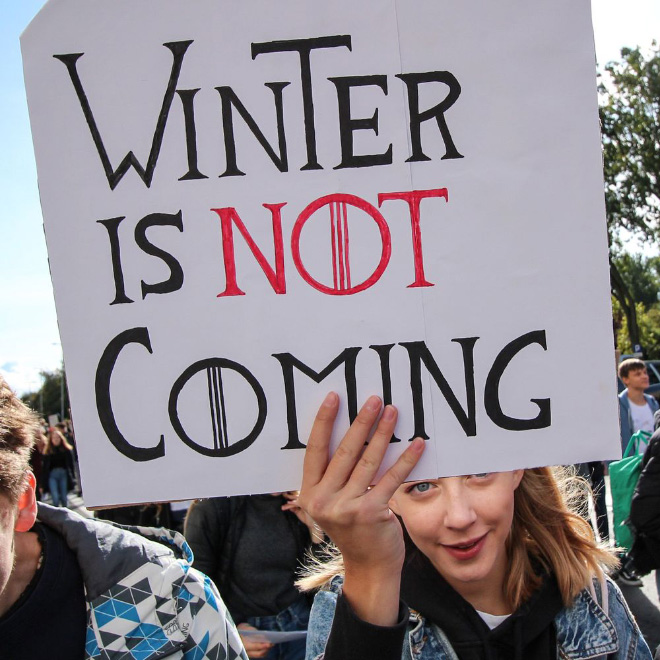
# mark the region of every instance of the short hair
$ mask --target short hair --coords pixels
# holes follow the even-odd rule
[[[17,502],[25,487],[31,453],[33,449],[38,429],[38,419],[36,414],[21,401],[11,389],[2,376],[0,376],[0,494],[4,495],[13,503]]]
[[[618,367],[618,374],[621,379],[627,378],[631,371],[646,370],[646,365],[643,360],[636,358],[629,358],[621,362]]]

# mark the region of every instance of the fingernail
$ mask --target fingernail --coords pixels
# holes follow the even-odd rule
[[[382,417],[382,419],[386,421],[390,421],[393,420],[396,414],[396,410],[394,406],[390,405],[387,405],[384,409]]]
[[[331,392],[326,395],[322,405],[328,407],[334,406],[337,402],[338,400],[338,396],[335,392]]]
[[[365,408],[372,412],[380,410],[381,405],[381,401],[379,397],[375,396],[370,396],[365,404]]]
[[[417,437],[412,440],[410,447],[413,452],[420,453],[425,449],[425,443],[424,439],[420,437]]]

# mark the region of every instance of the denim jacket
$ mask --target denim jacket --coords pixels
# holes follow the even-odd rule
[[[652,660],[652,656],[618,587],[608,579],[608,612],[604,612],[599,603],[603,602],[598,582],[594,581],[596,601],[588,590],[581,591],[571,607],[562,609],[555,619],[557,638],[557,658],[575,660],[606,657],[610,660]],[[407,634],[408,644],[404,643],[402,660],[459,660],[446,636],[440,628],[416,612],[410,611]],[[331,630],[337,598],[341,590],[342,578],[334,578],[328,589],[317,593],[312,609],[308,631],[306,660],[319,660],[323,658],[324,649]]]

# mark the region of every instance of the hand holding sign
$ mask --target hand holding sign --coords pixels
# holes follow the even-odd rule
[[[385,408],[371,437],[370,432],[379,415],[382,401],[376,396],[370,397],[362,408],[331,459],[328,454],[330,439],[339,404],[337,395],[332,393],[327,396],[316,417],[305,454],[303,481],[299,502],[312,518],[319,523],[342,553],[345,570],[344,592],[357,615],[377,625],[393,625],[397,620],[400,573],[405,554],[402,528],[388,504],[395,491],[406,479],[422,455],[425,443],[419,438],[415,439],[390,469],[385,472],[374,486],[370,487],[376,476],[393,433],[397,418],[397,409],[390,405]],[[373,612],[375,604],[378,616],[374,619]]]

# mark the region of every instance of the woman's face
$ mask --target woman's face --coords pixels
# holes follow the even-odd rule
[[[61,440],[60,436],[57,432],[53,430],[50,434],[50,440],[52,445],[57,446],[60,444]]]
[[[390,503],[391,509],[401,517],[413,542],[429,559],[436,569],[457,592],[470,601],[470,595],[486,589],[501,591],[507,569],[506,541],[512,524],[514,508],[514,492],[522,479],[523,470],[510,472],[488,473],[406,483],[399,487]]]

